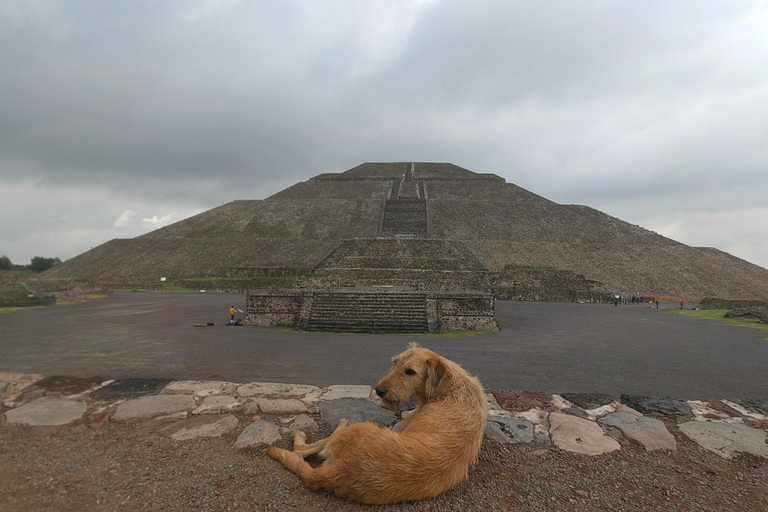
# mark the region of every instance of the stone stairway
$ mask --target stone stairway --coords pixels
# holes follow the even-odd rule
[[[348,253],[358,245],[357,241],[353,239],[346,239],[341,242],[330,254],[315,266],[315,268],[331,268],[336,266],[338,262],[342,260]]]
[[[386,204],[382,229],[382,236],[409,235],[413,235],[417,237],[425,237],[428,235],[427,220],[427,208],[426,201],[418,198],[402,198],[398,199],[387,199]]]
[[[425,295],[412,293],[350,292],[348,293],[315,293],[305,330],[312,331],[351,332],[427,332],[426,303]]]

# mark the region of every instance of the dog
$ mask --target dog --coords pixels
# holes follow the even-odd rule
[[[341,420],[330,437],[308,445],[304,432],[296,432],[293,437],[293,452],[273,446],[268,449],[268,455],[299,476],[309,488],[332,490],[337,496],[368,504],[386,504],[431,498],[451,489],[467,478],[469,469],[477,463],[484,433],[488,410],[485,394],[480,382],[458,365],[415,343],[411,343],[406,351],[392,358],[393,364],[389,374],[380,380],[375,390],[383,402],[395,409],[414,395],[417,399],[417,407],[405,417],[398,432],[369,423],[351,423]],[[326,460],[315,470],[303,459],[313,453]]]

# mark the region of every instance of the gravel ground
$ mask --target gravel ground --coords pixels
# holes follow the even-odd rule
[[[237,436],[252,418],[241,416],[241,428],[222,438],[197,439],[179,442],[156,433],[163,425],[153,421],[127,425],[108,422],[105,416],[90,418],[88,422],[60,427],[29,427],[4,423],[0,405],[0,511],[131,511],[328,510],[388,510],[477,511],[481,510],[550,511],[650,511],[725,510],[754,512],[768,510],[768,460],[743,454],[729,461],[706,451],[682,435],[672,424],[667,424],[679,444],[676,452],[648,452],[620,437],[622,450],[594,458],[565,452],[540,439],[525,445],[500,445],[486,438],[478,465],[470,473],[468,481],[433,500],[380,507],[363,506],[343,500],[327,492],[312,492],[295,476],[260,451],[237,451],[233,445]],[[327,435],[327,431],[310,436],[311,441]]]

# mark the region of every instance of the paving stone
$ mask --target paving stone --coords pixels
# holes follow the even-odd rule
[[[662,421],[656,419],[639,416],[624,412],[615,412],[604,417],[598,420],[600,424],[618,428],[624,436],[639,443],[648,451],[661,450],[659,449],[673,450],[677,449],[676,442],[674,438],[669,432]]]
[[[258,414],[260,411],[259,407],[257,403],[252,401],[250,402],[245,402],[243,410],[243,414],[248,415]]]
[[[9,387],[10,383],[6,382],[0,382],[0,396],[2,396],[6,391]]]
[[[596,408],[611,404],[614,400],[610,395],[594,393],[560,393],[561,396],[575,405],[586,410],[596,409]]]
[[[87,405],[83,402],[71,400],[62,400],[42,397],[5,413],[6,418],[9,423],[14,423],[31,425],[36,426],[51,426],[64,425],[81,418],[85,413],[87,409]]]
[[[585,419],[589,419],[589,417],[587,413],[577,407],[570,407],[568,408],[562,409],[561,412],[568,414]]]
[[[170,436],[172,439],[180,441],[203,437],[218,437],[231,431],[238,427],[239,421],[235,416],[228,415],[216,421],[208,424],[204,424],[192,427],[185,427],[179,430]]]
[[[728,459],[738,452],[747,452],[768,459],[768,444],[766,444],[766,431],[735,423],[728,423],[720,421],[692,421],[678,425],[679,429],[687,436],[704,448]]]
[[[693,419],[694,415],[690,406],[685,399],[670,397],[642,396],[638,395],[621,394],[620,402],[644,414],[654,415],[668,417],[673,417],[679,420],[684,420]]]
[[[297,399],[279,399],[257,398],[252,401],[258,404],[259,409],[266,414],[295,414],[305,412],[307,407],[303,402]]]
[[[345,418],[353,423],[360,422],[372,422],[382,426],[387,426],[392,424],[396,420],[394,412],[380,407],[367,400],[347,398],[339,399],[320,403],[319,406],[322,421],[333,427],[337,424],[340,419]]]
[[[117,422],[126,422],[134,420],[148,419],[161,416],[172,414],[183,411],[191,411],[196,408],[196,404],[192,395],[153,395],[138,398],[119,404],[111,420]]]
[[[244,396],[251,397],[255,396],[266,397],[278,397],[282,398],[293,397],[302,397],[318,389],[316,386],[296,384],[272,383],[254,382],[239,386],[236,391],[239,396]]]
[[[320,430],[317,424],[309,415],[302,414],[297,416],[293,422],[288,428],[290,432],[302,431],[307,432]]]
[[[214,395],[205,397],[202,404],[194,410],[192,412],[193,415],[202,414],[207,414],[225,411],[231,411],[240,408],[243,404],[243,402],[229,395]]]
[[[563,450],[593,456],[621,449],[619,443],[611,437],[606,436],[602,429],[597,423],[563,413],[554,412],[549,415],[550,434],[555,445]]]
[[[743,416],[759,420],[764,420],[768,419],[768,417],[759,412],[755,412],[743,406],[738,403],[727,400],[722,400],[722,403],[735,410],[739,412]]]
[[[372,389],[371,386],[365,385],[331,385],[325,393],[322,394],[320,398],[323,400],[331,400],[345,398],[359,398],[368,399]]]
[[[730,401],[740,405],[746,409],[753,413],[757,413],[768,417],[768,400],[750,399],[732,399]]]
[[[113,401],[121,399],[130,399],[150,395],[155,395],[161,392],[173,379],[165,379],[153,378],[149,379],[133,378],[129,379],[119,379],[91,393],[90,397],[96,400]]]
[[[161,392],[165,394],[192,394],[198,397],[205,397],[213,395],[221,395],[231,393],[235,393],[239,384],[222,381],[200,381],[190,380],[188,381],[175,381],[168,384]]]
[[[235,447],[238,449],[257,448],[271,445],[282,439],[279,433],[279,427],[275,424],[260,420],[248,425],[235,442]]]
[[[103,383],[106,379],[100,377],[88,378],[82,378],[62,376],[51,376],[35,382],[35,387],[43,389],[49,392],[58,392],[63,394],[76,395],[81,394]]]
[[[544,392],[534,392],[518,390],[502,390],[491,392],[500,406],[504,409],[511,412],[521,412],[534,409],[551,412],[557,410],[552,401],[552,395]]]
[[[30,374],[14,373],[0,372],[0,382],[8,383],[3,394],[3,400],[9,404],[13,402],[26,387],[44,378],[44,376],[39,374]]]
[[[488,437],[502,444],[512,444],[527,443],[533,441],[534,437],[534,428],[531,422],[514,418],[494,416],[488,418],[484,434]]]

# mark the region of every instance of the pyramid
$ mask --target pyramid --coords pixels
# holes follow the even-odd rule
[[[47,276],[123,281],[200,279],[245,276],[335,276],[348,284],[396,284],[419,273],[423,279],[446,278],[457,286],[476,287],[471,274],[484,274],[486,281],[495,283],[497,296],[513,296],[518,292],[549,294],[547,290],[588,289],[627,295],[741,298],[764,298],[768,296],[768,270],[713,248],[691,247],[585,206],[558,204],[515,185],[494,174],[477,173],[449,163],[398,162],[394,163],[365,163],[342,173],[321,174],[261,200],[237,200],[133,239],[114,239],[48,270]]]

